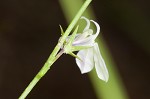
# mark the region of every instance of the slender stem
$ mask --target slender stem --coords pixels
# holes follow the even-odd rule
[[[72,30],[75,25],[85,10],[92,0],[86,0],[85,2],[80,9],[70,24],[64,34],[61,39],[56,46],[53,51],[44,65],[38,73],[30,83],[24,91],[19,98],[20,99],[25,99],[28,94],[30,93],[33,88],[37,83],[46,73],[50,68],[53,63],[58,59],[57,54],[60,49],[60,48],[69,34]],[[60,54],[59,58],[61,56]]]
[[[83,13],[92,0],[86,0],[85,2],[80,9],[70,24],[65,32],[65,33],[61,40],[62,40],[63,43],[67,37],[72,30],[75,25],[76,24]]]

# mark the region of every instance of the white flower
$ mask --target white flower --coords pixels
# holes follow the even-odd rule
[[[73,44],[72,42],[72,46],[90,46],[90,47],[79,51],[77,54],[77,56],[81,59],[76,58],[76,62],[81,72],[81,73],[85,73],[90,72],[93,68],[95,66],[97,74],[100,79],[105,81],[106,83],[108,80],[109,76],[108,71],[106,67],[106,65],[101,55],[98,44],[95,41],[95,40],[98,35],[100,31],[100,27],[99,26],[97,22],[96,24],[96,22],[92,20],[88,20],[87,18],[83,17],[81,17],[81,19],[85,19],[87,23],[87,24],[85,28],[82,33],[77,34],[75,38]],[[93,22],[96,26],[97,30],[95,34],[93,34],[93,30],[91,29],[90,28],[90,22]]]
[[[105,81],[106,83],[108,80],[109,76],[108,71],[106,67],[106,65],[101,55],[98,44],[95,41],[95,40],[100,32],[100,27],[98,23],[92,20],[90,20],[84,17],[82,17],[80,18],[86,20],[87,24],[82,33],[75,34],[77,33],[78,26],[75,30],[71,35],[67,37],[65,42],[63,46],[61,46],[62,51],[58,54],[62,55],[60,54],[64,53],[69,54],[75,57],[76,57],[76,62],[82,74],[85,73],[90,72],[93,68],[95,66],[97,74],[100,79]],[[96,26],[97,30],[95,34],[93,34],[93,30],[91,29],[90,28],[90,22],[93,22]],[[73,52],[75,51],[79,51],[76,56]],[[63,33],[61,26],[60,26],[62,33]]]

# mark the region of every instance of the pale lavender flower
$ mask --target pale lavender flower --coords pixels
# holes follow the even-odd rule
[[[87,24],[84,30],[83,29],[83,33],[81,33],[76,36],[72,45],[75,46],[90,46],[89,48],[83,49],[78,52],[77,55],[80,59],[76,58],[76,62],[81,72],[81,73],[85,73],[90,72],[93,68],[95,66],[97,74],[100,79],[105,81],[106,83],[108,80],[109,76],[108,71],[106,67],[106,65],[101,55],[98,44],[95,41],[96,38],[100,32],[100,27],[97,22],[96,22],[92,20],[88,20],[87,18],[83,17],[81,17],[81,19],[85,19],[87,23]],[[91,29],[90,28],[90,22],[93,22],[96,26],[97,30],[95,34],[93,34],[93,30]]]

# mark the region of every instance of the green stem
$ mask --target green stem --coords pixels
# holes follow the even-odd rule
[[[25,99],[26,97],[31,91],[37,83],[47,72],[55,61],[58,59],[57,54],[60,49],[60,48],[63,44],[65,40],[68,36],[69,34],[72,30],[83,13],[92,0],[86,0],[85,2],[80,9],[70,24],[64,34],[61,39],[56,46],[46,62],[42,68],[30,83],[24,91],[19,98],[20,99]]]

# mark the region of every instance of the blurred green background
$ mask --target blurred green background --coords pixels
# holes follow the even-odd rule
[[[17,99],[22,92],[28,84],[33,78],[47,59],[57,42],[60,35],[59,25],[60,23],[65,30],[68,25],[62,9],[58,0],[52,1],[45,0],[41,1],[33,0],[1,0],[0,3],[0,99]],[[93,13],[97,21],[101,27],[101,32],[100,39],[103,39],[104,43],[102,43],[106,46],[114,65],[109,69],[115,68],[120,79],[122,84],[130,99],[149,99],[150,97],[149,85],[150,81],[149,73],[150,65],[150,17],[149,7],[150,1],[146,0],[112,0],[114,1],[106,0],[93,0],[91,4],[91,8],[93,9]],[[80,71],[76,65],[74,58],[67,55],[63,55],[52,67],[50,71],[46,75],[37,85],[29,95],[27,99],[85,99],[99,99],[95,91],[95,87],[87,74],[81,75]],[[107,91],[113,93],[114,89],[112,89]],[[71,5],[70,9],[74,11],[78,9],[71,9]],[[100,96],[102,96],[102,92],[99,92]],[[117,99],[112,97],[109,99]],[[107,86],[107,83],[103,85]],[[118,94],[113,95],[117,96]]]

